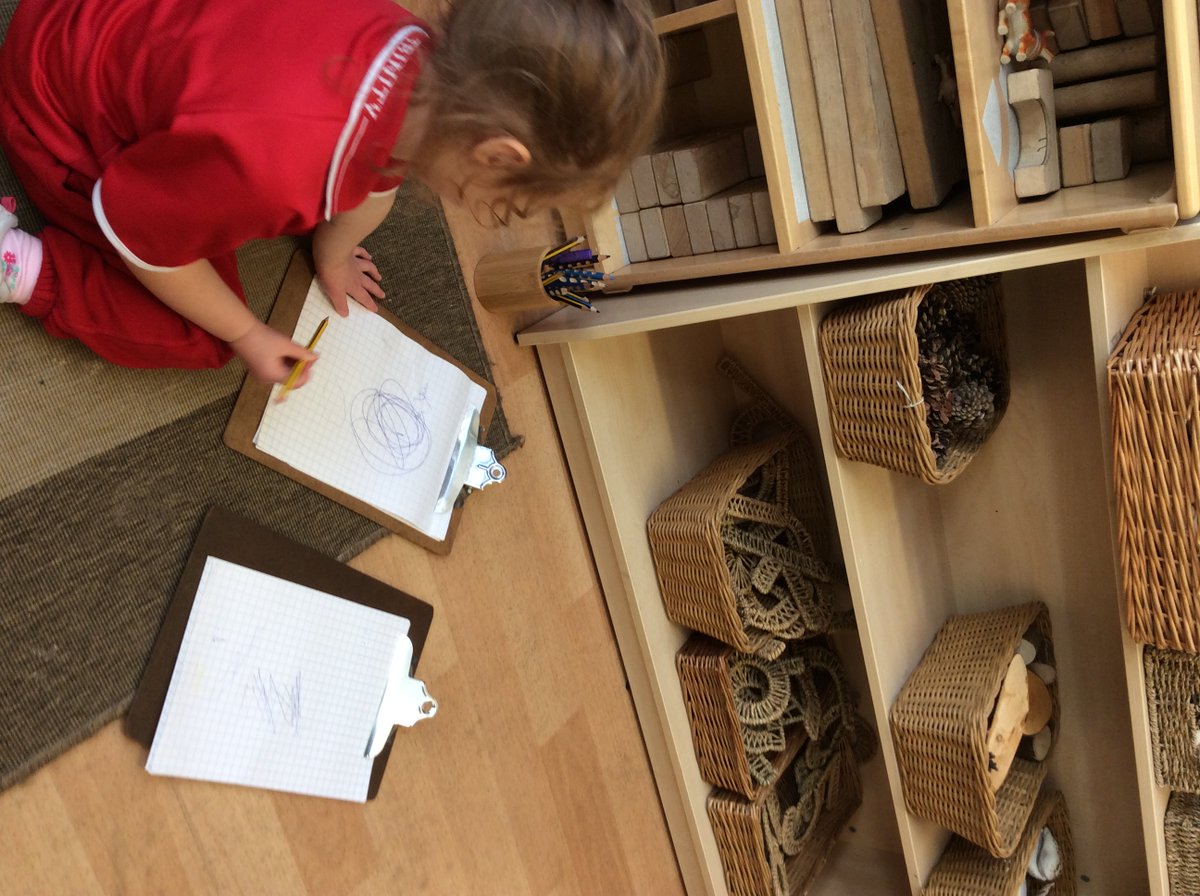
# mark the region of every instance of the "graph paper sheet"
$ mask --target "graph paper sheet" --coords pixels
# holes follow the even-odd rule
[[[273,391],[255,436],[255,447],[298,470],[395,517],[435,539],[445,539],[452,512],[436,513],[436,505],[461,425],[473,410],[482,410],[486,391],[451,363],[425,349],[377,315],[350,301],[350,316],[339,318],[315,281],[311,285],[292,338],[305,345],[326,316],[330,322],[317,347],[321,357],[313,366],[310,381],[277,404],[278,385]]]
[[[363,802],[367,798],[373,762],[364,755],[391,670],[393,655],[407,640],[409,620],[211,557],[207,558],[146,766],[153,773]]]

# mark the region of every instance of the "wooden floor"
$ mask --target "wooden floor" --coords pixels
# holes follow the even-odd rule
[[[511,339],[518,322],[476,310],[510,426],[526,443],[506,460],[508,481],[470,497],[451,555],[439,558],[393,536],[355,560],[353,566],[432,603],[436,614],[418,673],[441,704],[436,718],[399,733],[379,798],[364,806],[216,785],[154,778],[144,771],[145,751],[123,737],[116,722],[0,797],[0,893],[63,894],[407,894],[551,894],[672,896],[682,886],[535,356]],[[488,251],[553,239],[551,218],[521,223],[509,231],[486,231],[451,210],[452,227],[468,282],[477,257]]]

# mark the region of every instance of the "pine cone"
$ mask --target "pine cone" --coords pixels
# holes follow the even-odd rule
[[[992,421],[995,411],[995,401],[993,392],[985,385],[978,382],[964,381],[953,390],[952,405],[950,416],[952,425],[959,431],[965,434],[972,434],[984,430]]]

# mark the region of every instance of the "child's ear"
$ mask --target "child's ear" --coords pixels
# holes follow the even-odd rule
[[[510,135],[488,137],[474,146],[471,152],[473,160],[484,167],[523,167],[531,161],[531,155],[524,143]]]

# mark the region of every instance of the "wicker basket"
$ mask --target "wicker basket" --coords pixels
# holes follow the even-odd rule
[[[835,755],[834,761],[841,765],[838,778],[842,784],[831,801],[824,806],[815,827],[802,850],[786,861],[787,892],[781,893],[776,887],[765,843],[765,793],[753,802],[719,789],[712,792],[707,803],[707,811],[724,869],[727,887],[731,896],[801,896],[807,892],[823,866],[839,834],[861,803],[861,782],[857,764],[850,746],[846,744]]]
[[[1043,642],[1038,661],[1054,665],[1049,618],[1044,604],[1030,603],[983,613],[953,616],[944,624],[900,692],[892,708],[890,718],[904,797],[913,814],[933,821],[1000,858],[1010,856],[1016,848],[1046,774],[1046,763],[1016,757],[1000,789],[994,793],[988,779],[987,723],[1008,668],[1025,633],[1032,627]],[[1057,685],[1052,683],[1052,732],[1058,732]]]
[[[783,728],[784,743],[779,750],[766,755],[772,769],[769,780],[758,781],[752,771],[744,735],[745,729],[738,710],[733,669],[740,655],[731,648],[701,634],[694,634],[677,652],[676,663],[699,771],[704,781],[753,800],[772,785],[795,755],[797,743],[805,737],[803,717]],[[794,643],[783,656],[796,656],[805,662],[807,679],[820,693],[823,707],[834,699],[848,703],[857,701],[842,674],[840,660],[827,639],[817,638],[798,647]],[[789,699],[804,699],[795,680],[788,676]],[[809,665],[809,647],[820,650],[814,665]]]
[[[955,281],[956,288],[979,290],[978,324],[982,344],[996,360],[1002,388],[995,398],[995,414],[988,428],[950,446],[940,459],[933,448],[918,361],[917,318],[921,303],[939,283],[858,299],[837,308],[822,321],[819,334],[820,353],[835,442],[842,456],[914,476],[930,484],[948,483],[962,471],[1000,421],[1008,401],[1007,355],[998,281],[994,276]]]
[[[1189,896],[1200,892],[1200,795],[1176,792],[1171,794],[1164,817],[1165,846],[1170,893],[1174,896]]]
[[[694,477],[653,512],[647,522],[647,533],[667,616],[677,624],[704,633],[740,651],[773,658],[781,653],[785,643],[770,635],[748,629],[738,612],[737,599],[727,565],[721,526],[731,501],[754,473],[778,453],[790,451],[796,432],[788,431],[732,449]],[[811,508],[790,508],[801,520],[815,518]],[[815,627],[807,634],[818,634],[826,629]]]
[[[1118,540],[1128,624],[1134,640],[1161,648],[1200,652],[1200,447],[1194,430],[1200,393],[1200,291],[1152,296],[1134,315],[1108,360],[1108,385],[1112,408],[1115,486],[1118,509]]]
[[[1062,866],[1053,888],[1053,896],[1074,896],[1076,891],[1073,846],[1066,806],[1061,793],[1045,793],[1038,799],[1029,821],[1011,858],[996,858],[960,837],[953,838],[933,871],[923,892],[925,896],[1006,896],[1015,892],[1025,878],[1026,868],[1035,848],[1042,829],[1048,827],[1059,848]]]
[[[1176,651],[1168,651],[1147,647],[1144,651],[1145,684],[1148,716],[1156,781],[1159,785],[1175,790],[1200,793],[1200,753],[1196,746],[1200,733],[1200,656]]]

